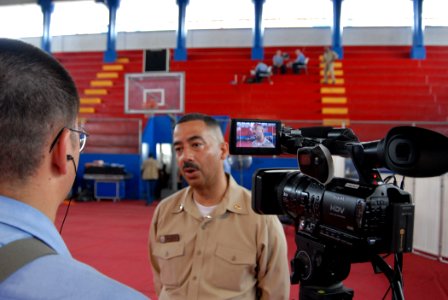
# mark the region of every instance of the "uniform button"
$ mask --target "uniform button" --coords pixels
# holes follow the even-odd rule
[[[197,251],[197,255],[201,255],[203,253],[200,251],[201,250]]]
[[[165,253],[165,257],[166,257],[170,254],[169,253],[167,250]]]
[[[192,278],[194,281],[197,280],[197,276],[193,276],[193,278]]]
[[[233,261],[237,260],[236,259],[236,257],[234,256],[230,259]]]

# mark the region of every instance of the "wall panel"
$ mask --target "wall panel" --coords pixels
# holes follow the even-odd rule
[[[412,45],[412,27],[345,27],[343,31],[343,45]],[[264,46],[290,46],[301,45],[305,46],[318,45],[331,45],[331,29],[327,27],[318,27],[314,28],[265,28]],[[235,47],[250,47],[252,43],[252,29],[218,29],[216,30],[189,30],[187,37],[187,47],[196,48]],[[146,49],[171,48],[176,47],[176,31],[159,31],[155,32],[122,32],[117,35],[117,50]],[[56,36],[52,41],[52,52],[73,51],[104,51],[106,47],[106,34],[94,34],[90,35]],[[448,45],[448,27],[426,27],[425,32],[425,42],[429,45]],[[40,47],[40,38],[25,38],[24,40]]]

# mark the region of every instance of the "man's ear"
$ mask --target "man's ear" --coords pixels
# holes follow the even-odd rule
[[[220,147],[221,151],[221,158],[222,160],[226,159],[227,155],[228,157],[229,151],[229,146],[227,142],[222,142]]]
[[[67,173],[67,163],[68,159],[67,158],[70,152],[66,152],[69,148],[70,142],[70,134],[69,130],[63,130],[51,153],[52,166],[54,170],[58,173],[63,175]]]

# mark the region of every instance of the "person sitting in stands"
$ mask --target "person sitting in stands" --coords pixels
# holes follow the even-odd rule
[[[306,64],[306,58],[304,54],[303,54],[301,50],[297,49],[295,52],[296,56],[295,60],[293,61],[291,65],[293,73],[295,74],[299,74],[300,73],[300,69],[304,67]]]
[[[278,74],[279,69],[281,74],[285,74],[287,69],[286,70],[285,60],[285,56],[282,52],[281,50],[277,50],[275,55],[274,55],[272,59],[273,65],[273,70],[274,74]]]
[[[272,85],[272,81],[270,80],[271,72],[271,67],[270,67],[266,64],[265,63],[260,61],[255,67],[254,69],[250,70],[250,74],[253,76],[246,79],[246,75],[245,74],[242,78],[242,82],[245,83],[260,83],[265,76]],[[237,82],[237,77],[235,77],[235,81],[230,83],[232,84],[236,84],[234,82]]]
[[[258,83],[262,81],[262,78],[270,75],[270,69],[268,65],[262,62],[259,62],[256,66],[254,70],[255,76],[255,82]]]

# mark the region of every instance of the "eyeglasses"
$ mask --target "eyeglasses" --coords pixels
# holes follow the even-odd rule
[[[79,134],[79,141],[80,143],[79,152],[82,152],[86,144],[88,133],[84,131],[81,127],[81,129],[75,129],[67,127],[63,127],[56,136],[52,143],[51,144],[49,152],[51,152],[58,140],[62,133],[64,129],[67,129],[73,132],[75,132]]]

